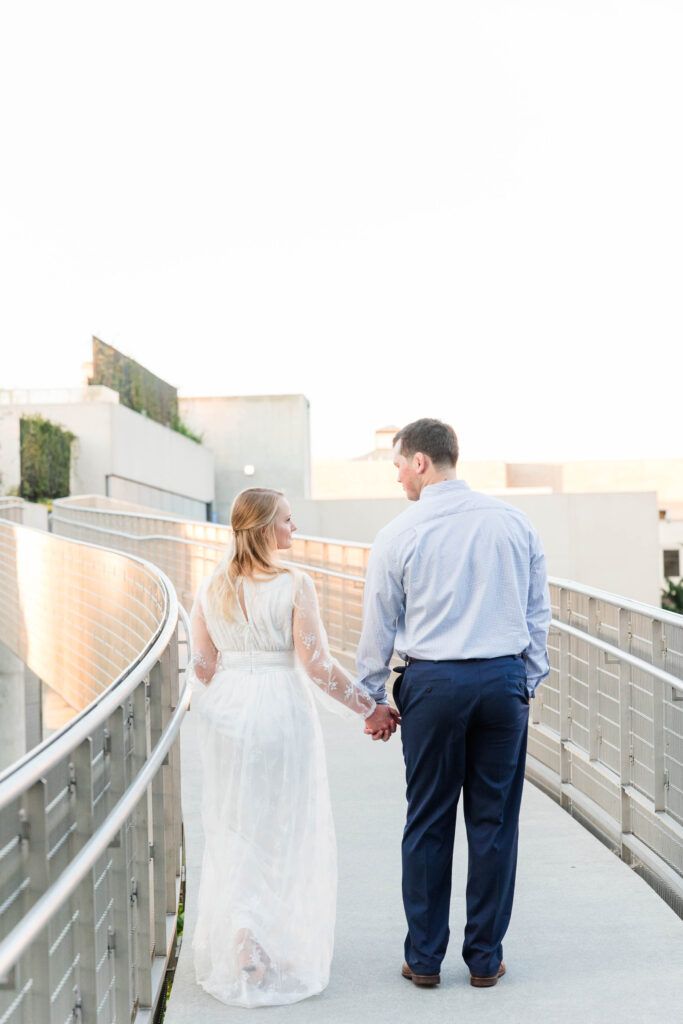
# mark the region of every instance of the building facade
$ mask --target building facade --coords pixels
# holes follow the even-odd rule
[[[19,488],[21,471],[19,435],[21,418],[38,415],[65,428],[75,435],[71,448],[70,493],[75,494],[100,494],[148,506],[191,518],[205,520],[211,513],[214,496],[214,458],[206,447],[120,404],[117,392],[101,385],[57,391],[0,391],[0,471],[2,492],[7,493]]]
[[[229,522],[230,506],[238,492],[248,487],[269,487],[285,491],[290,498],[309,498],[311,489],[310,424],[310,405],[304,395],[259,395],[215,397],[179,398],[180,417],[194,433],[201,435],[204,444],[213,454],[215,462],[215,517],[217,522]]]

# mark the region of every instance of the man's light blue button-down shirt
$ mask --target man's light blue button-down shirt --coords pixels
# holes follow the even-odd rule
[[[464,481],[450,480],[426,486],[418,500],[378,533],[370,555],[365,585],[363,630],[357,654],[358,679],[379,702],[387,699],[385,687],[393,651],[424,660],[460,660],[522,654],[527,667],[527,685],[530,696],[548,674],[547,637],[551,616],[544,550],[534,527],[522,511],[498,499],[471,490]]]

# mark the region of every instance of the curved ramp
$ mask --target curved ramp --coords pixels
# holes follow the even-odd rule
[[[259,1020],[335,1024],[395,1024],[400,1021],[517,1024],[570,1021],[585,1024],[667,1024],[683,1020],[683,925],[677,916],[637,874],[538,789],[527,783],[522,811],[520,859],[515,907],[505,946],[508,975],[492,990],[475,990],[468,985],[468,972],[460,956],[466,872],[466,842],[461,820],[456,840],[450,946],[438,990],[418,990],[399,976],[405,927],[400,892],[400,844],[404,815],[404,781],[400,740],[374,745],[357,726],[326,715],[324,722],[333,805],[338,834],[340,879],[336,946],[330,985],[322,995],[293,1006],[251,1011],[224,1007],[194,984],[191,943],[203,841],[198,809],[201,778],[192,712],[185,717],[182,738],[182,786],[187,848],[187,897],[183,945],[164,1024],[212,1024]]]

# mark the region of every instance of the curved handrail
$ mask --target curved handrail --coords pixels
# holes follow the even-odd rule
[[[597,588],[584,585],[571,580],[555,577],[549,577],[550,584],[583,596],[601,601],[636,614],[640,614],[664,623],[675,626],[681,626],[681,615],[640,602]]]
[[[21,921],[0,944],[0,979],[15,964],[85,877],[144,795],[162,764],[179,730],[191,698],[190,686],[186,684],[181,694],[179,702],[168,725],[140,773],[90,839],[53,884],[39,899]]]
[[[679,625],[680,615],[626,598],[616,594],[560,577],[549,577],[550,584],[624,608],[636,614],[643,614],[668,624]],[[69,498],[56,500],[53,504],[52,518],[78,526],[85,525],[77,520],[70,520],[59,514],[59,509],[70,508],[105,516],[125,516],[134,519],[152,520],[177,526],[183,524],[204,528],[231,530],[228,524],[206,523],[169,517],[162,514],[128,512],[121,510],[98,508],[81,505],[68,505]],[[373,547],[370,543],[340,540],[297,533],[294,541],[318,543],[324,545],[368,551]],[[163,533],[151,534],[135,534],[117,530],[117,534],[132,540],[153,540],[175,541],[191,545],[197,543],[197,539],[173,537]],[[87,529],[107,534],[112,531],[88,523]],[[201,543],[207,546],[221,546],[208,539]],[[347,578],[356,580],[364,578],[347,574]],[[334,575],[333,570],[326,570],[330,575]],[[302,568],[310,567],[301,563]]]
[[[161,541],[193,547],[198,543],[196,539],[172,536],[165,534],[138,534],[117,530],[115,536],[137,542]],[[359,575],[344,574],[320,567],[316,569],[319,573],[355,582],[364,582],[363,577]],[[91,532],[111,536],[112,531],[104,527],[88,524],[86,528]],[[56,521],[76,526],[83,526],[83,522],[52,514]],[[201,540],[202,546],[222,551],[224,546],[209,540]],[[94,509],[99,514],[104,513],[122,515],[136,515],[132,513],[119,512],[116,513],[101,509]],[[311,568],[307,564],[288,560],[290,564],[303,569]],[[319,538],[300,536],[298,540],[322,542]],[[179,520],[165,519],[163,521],[177,524]],[[324,543],[340,544],[344,543],[331,541]],[[154,518],[148,514],[145,518]],[[82,510],[88,511],[87,507]]]
[[[655,665],[625,651],[586,632],[554,618],[551,621],[551,627],[559,630],[574,638],[586,643],[646,674],[672,687],[683,694],[683,680],[659,668]]]
[[[152,540],[192,545],[198,542],[190,538],[176,537],[165,534],[138,534],[117,530],[116,535],[136,542]],[[83,526],[82,522],[62,516],[57,516],[53,515],[53,520],[77,526]],[[88,524],[87,529],[92,532],[110,535],[112,531],[102,527]],[[223,545],[207,540],[201,542],[205,546],[223,550]],[[95,509],[99,515],[107,510]],[[177,523],[181,521],[169,519],[165,521]],[[118,515],[131,514],[119,512]]]
[[[5,770],[0,776],[0,809],[56,765],[71,750],[95,729],[104,723],[113,710],[128,697],[157,661],[161,652],[166,649],[176,627],[179,605],[173,585],[166,575],[146,560],[129,556],[125,556],[155,573],[164,584],[165,596],[168,603],[164,616],[165,624],[160,627],[150,646],[101,694],[92,701],[90,705],[75,716],[58,731]],[[78,541],[85,547],[96,547]]]
[[[53,542],[78,548],[84,558],[68,555],[63,564],[65,586],[76,587],[85,612],[79,628],[87,630],[90,591],[96,594],[97,584],[84,581],[81,564],[113,566],[102,591],[108,602],[120,602],[120,621],[95,604],[93,622],[107,621],[105,636],[110,644],[116,628],[126,659],[139,643],[138,653],[84,710],[0,776],[0,807],[3,841],[0,851],[3,873],[12,888],[3,894],[3,935],[0,945],[0,975],[8,975],[0,987],[0,1018],[15,1011],[42,1021],[65,1020],[70,1013],[100,1014],[102,993],[108,993],[107,1019],[130,1019],[137,1005],[156,1007],[163,991],[163,980],[174,942],[182,840],[180,809],[178,731],[191,697],[188,685],[178,695],[177,631],[180,619],[191,659],[191,627],[169,578],[148,560],[123,553],[114,565],[109,548],[56,537]],[[20,525],[23,548],[32,550],[30,537],[39,535],[35,550],[51,550],[53,538]],[[65,965],[64,949],[71,950],[71,967]],[[136,614],[144,614],[144,629],[137,624]],[[139,907],[134,916],[129,912],[133,898]],[[8,623],[16,626],[10,603]],[[81,970],[81,988],[73,987]]]
[[[161,514],[131,512],[124,509],[111,509],[92,507],[73,503],[69,498],[54,500],[52,516],[58,519],[58,510],[63,508],[94,512],[106,516],[125,515],[137,519],[158,521],[176,525],[181,524],[186,524],[209,528],[230,530],[230,524],[204,522],[197,520],[185,520]],[[357,542],[351,542],[347,540],[326,538],[297,533],[297,539],[335,546],[356,548],[369,551],[372,547],[371,543]],[[168,535],[162,535],[166,540]]]

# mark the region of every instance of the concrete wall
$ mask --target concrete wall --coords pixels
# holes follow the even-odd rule
[[[302,394],[195,398],[180,398],[179,405],[181,418],[195,432],[203,436],[203,443],[214,454],[216,471],[216,492],[215,503],[216,517],[219,522],[228,522],[231,504],[237,493],[247,487],[271,487],[286,491],[289,497],[310,497],[310,417],[308,400]],[[245,475],[244,466],[254,466],[253,475]]]
[[[48,530],[48,509],[47,505],[24,502],[22,508],[22,525],[46,531]]]
[[[551,575],[568,578],[655,606],[660,606],[659,531],[657,495],[649,493],[519,495],[502,497],[524,510],[537,527],[544,543]]]
[[[563,490],[569,493],[595,491],[609,492],[616,491],[656,491],[661,507],[666,507],[668,503],[683,503],[683,459],[644,459],[583,462],[568,462],[563,464]]]
[[[0,401],[0,460],[1,488],[5,493],[20,483],[19,425],[21,417],[38,414],[70,430],[77,438],[72,444],[70,489],[72,494],[110,494],[115,497],[202,519],[206,519],[206,505],[214,499],[214,459],[207,448],[119,404],[117,394],[106,388],[84,388],[81,401],[19,403]]]
[[[297,499],[292,500],[293,519],[299,532],[304,535],[364,543],[371,543],[380,529],[404,510],[410,504],[407,499],[378,498],[374,499],[309,500]]]
[[[108,485],[105,492],[113,497],[166,510],[196,518],[206,519],[206,505],[214,500],[214,459],[209,449],[172,430],[121,405],[111,406],[111,456]],[[72,487],[72,493],[84,493],[86,489],[77,490]]]
[[[522,464],[512,463],[506,465],[506,484],[508,488],[532,488],[543,487],[554,492],[563,492],[563,465],[559,463],[544,463]]]
[[[551,575],[570,579],[659,607],[661,564],[659,525],[656,495],[652,493],[632,494],[504,494],[500,497],[525,511],[539,531],[543,542]],[[294,519],[300,534],[371,543],[378,530],[397,515],[408,504],[402,499],[375,499],[371,500],[293,501]]]

